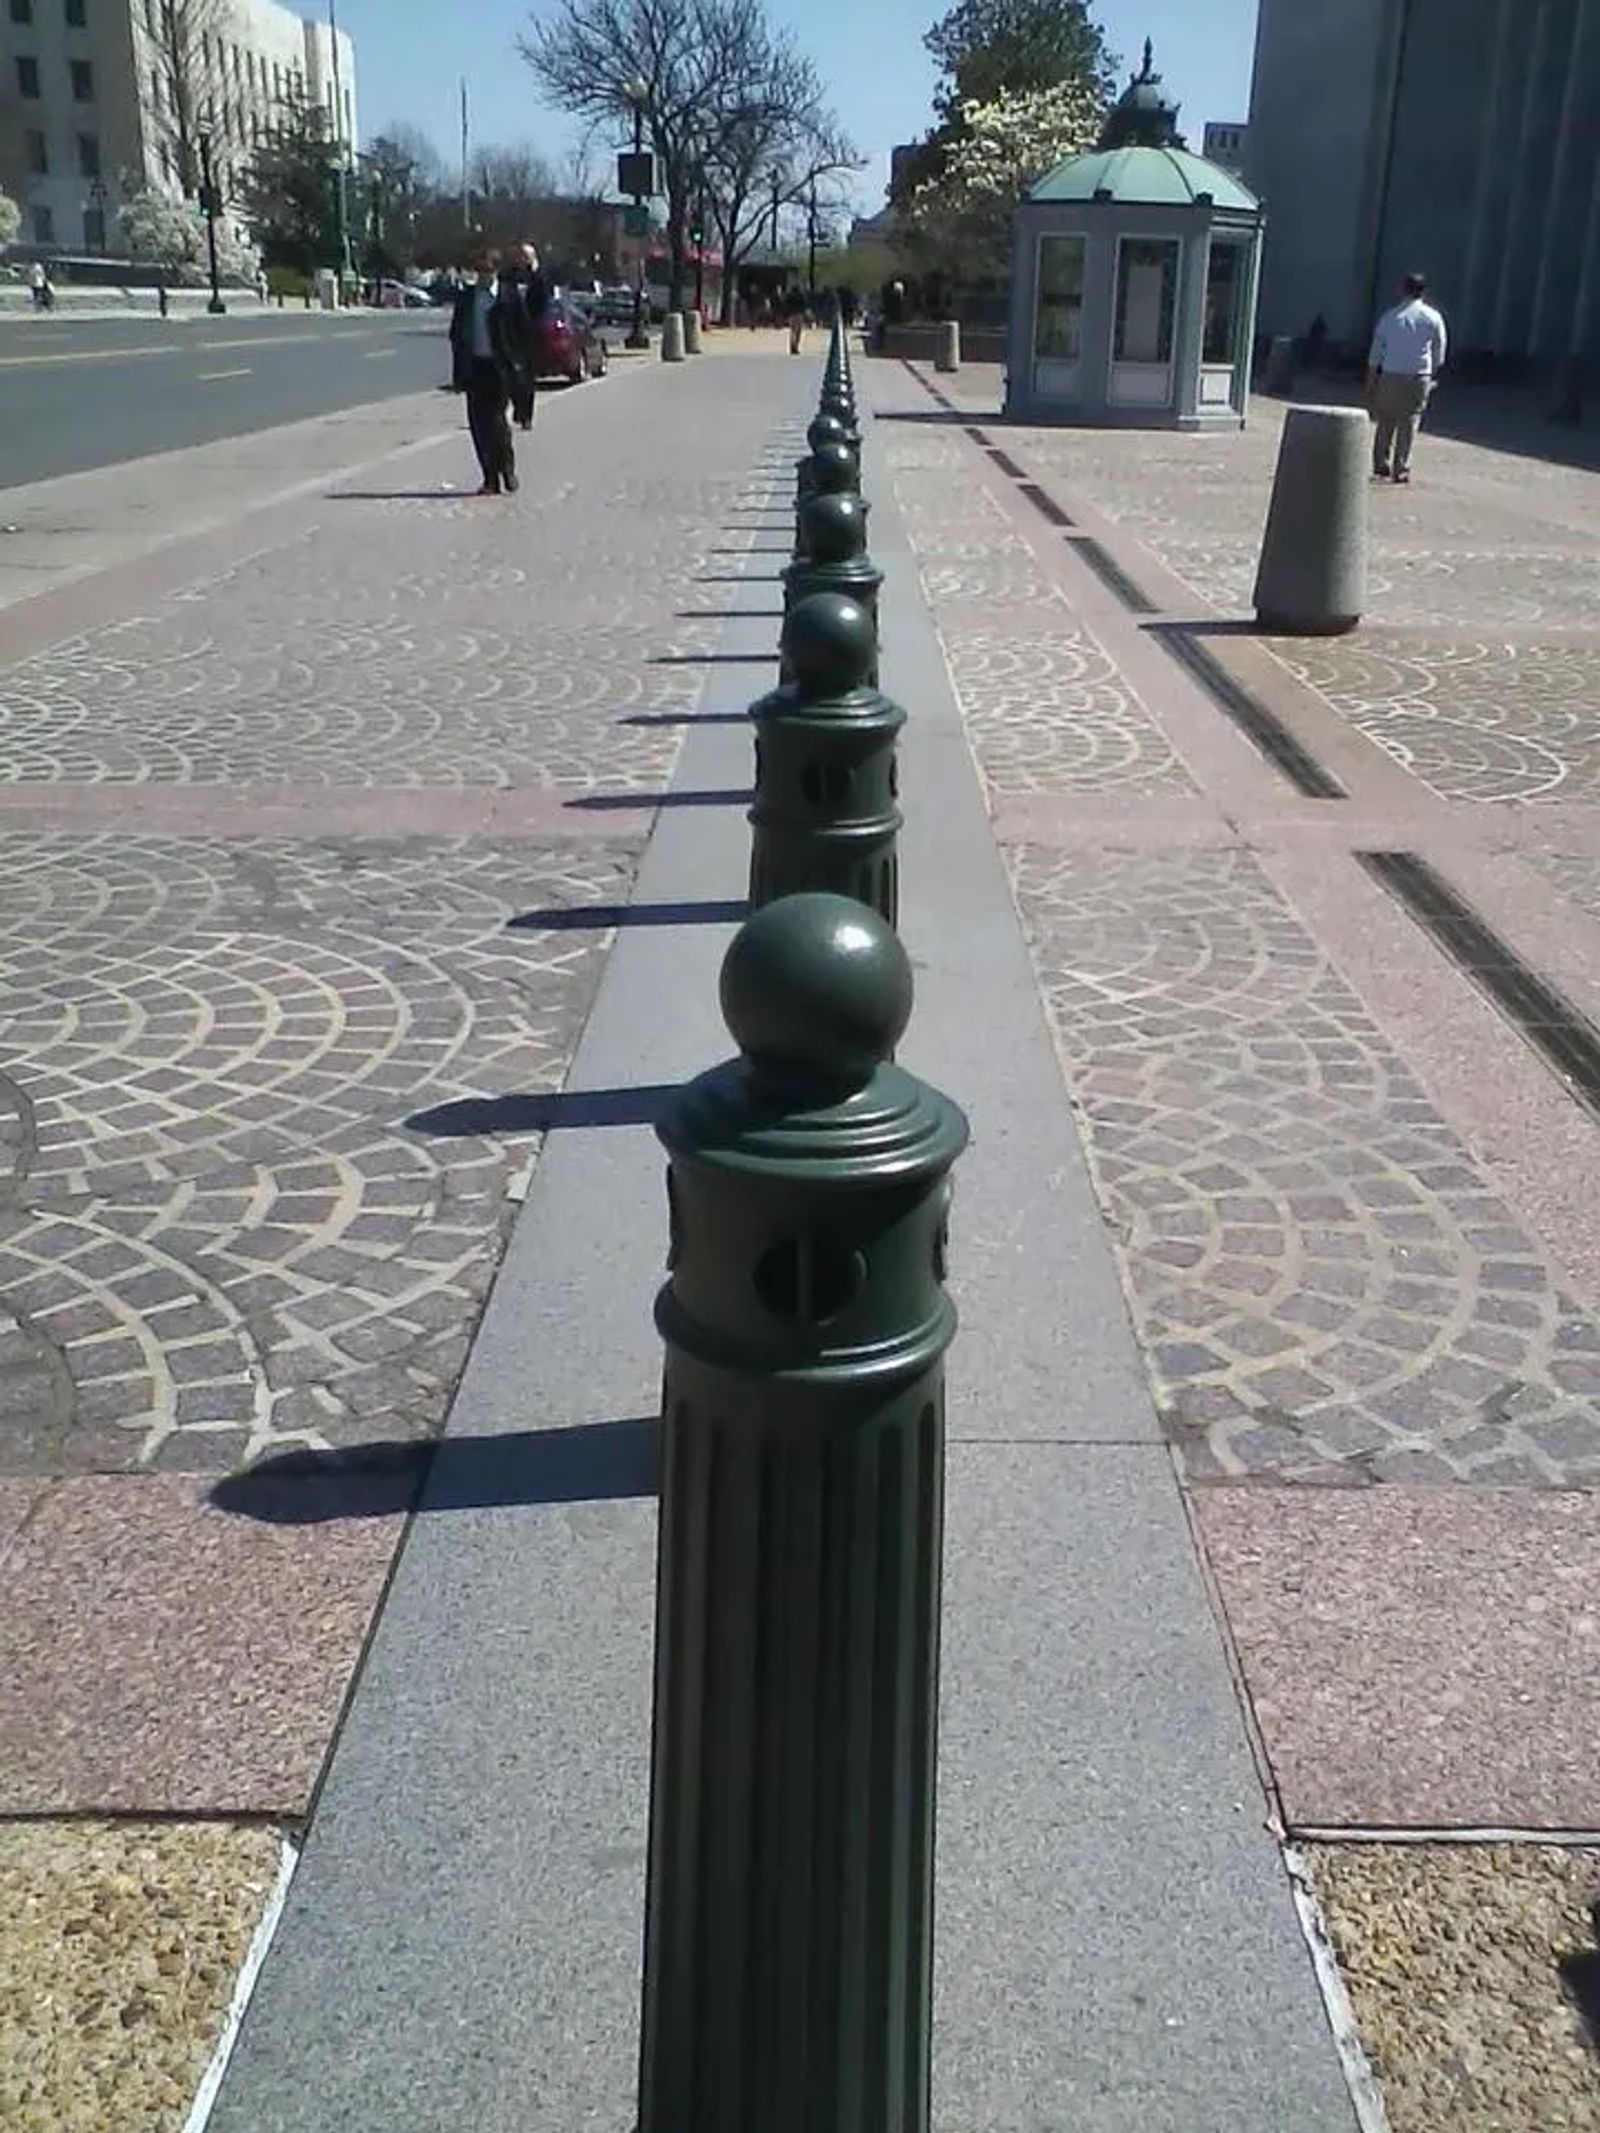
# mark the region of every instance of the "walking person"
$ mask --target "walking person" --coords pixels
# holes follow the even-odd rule
[[[515,492],[519,486],[508,408],[514,381],[531,358],[526,338],[526,315],[517,290],[507,291],[498,279],[499,255],[486,251],[475,260],[475,277],[456,297],[450,328],[453,389],[466,397],[469,426],[482,473],[480,497]]]
[[[1411,457],[1417,427],[1447,356],[1447,333],[1443,315],[1426,300],[1426,278],[1413,272],[1404,278],[1401,301],[1380,317],[1371,343],[1366,384],[1374,420],[1373,478],[1409,482]]]
[[[512,384],[512,412],[516,426],[524,431],[531,431],[534,413],[540,339],[540,322],[549,301],[548,287],[540,270],[538,252],[530,242],[521,246],[511,262],[515,300],[521,307],[525,321],[523,358]]]
[[[797,284],[789,289],[785,302],[784,309],[789,331],[789,352],[794,355],[801,352],[804,333],[808,320],[808,303],[804,293]]]

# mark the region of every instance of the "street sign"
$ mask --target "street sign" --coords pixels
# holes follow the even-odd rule
[[[618,192],[633,196],[636,200],[654,197],[658,189],[656,158],[652,152],[624,152],[618,155]]]
[[[623,212],[623,234],[631,238],[644,238],[649,236],[651,228],[651,213],[647,205],[627,206]]]

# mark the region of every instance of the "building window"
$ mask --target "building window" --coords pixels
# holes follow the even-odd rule
[[[1040,237],[1033,354],[1036,361],[1077,361],[1081,354],[1081,325],[1087,239],[1079,235],[1047,235]]]
[[[1113,359],[1121,364],[1164,365],[1171,362],[1180,239],[1122,239],[1119,248]]]
[[[26,100],[37,100],[40,95],[40,80],[37,60],[30,56],[19,56],[15,63],[19,96]]]
[[[74,60],[69,63],[73,99],[79,103],[92,101],[94,97],[93,70],[90,61]]]
[[[36,205],[32,210],[34,233],[34,242],[43,245],[54,244],[54,230],[53,211],[48,206]]]
[[[79,174],[87,179],[98,179],[101,175],[101,156],[98,136],[91,134],[79,134],[78,141]]]
[[[34,130],[27,134],[28,169],[32,175],[46,175],[49,170],[48,140],[45,132]]]
[[[64,0],[65,21],[68,28],[83,28],[87,27],[86,0]]]
[[[1231,365],[1237,362],[1240,325],[1240,308],[1244,295],[1245,246],[1238,241],[1212,237],[1207,262],[1202,359],[1206,364]]]
[[[32,0],[10,0],[9,15],[13,24],[28,25],[33,21]]]

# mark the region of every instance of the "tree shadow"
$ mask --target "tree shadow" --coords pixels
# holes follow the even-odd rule
[[[403,1122],[407,1130],[431,1138],[459,1139],[512,1136],[589,1128],[652,1126],[677,1092],[676,1084],[644,1084],[625,1088],[519,1092],[452,1099],[408,1115]]]
[[[655,1496],[658,1488],[658,1423],[653,1417],[487,1436],[446,1437],[436,1442],[385,1441],[337,1451],[298,1450],[269,1458],[212,1486],[208,1499],[219,1511],[267,1524],[293,1526],[387,1517],[419,1509],[429,1514],[500,1506],[641,1500]]]
[[[747,900],[721,900],[552,907],[517,914],[507,921],[507,930],[560,931],[573,932],[608,930],[615,927],[674,927],[693,924],[740,924],[749,915]]]

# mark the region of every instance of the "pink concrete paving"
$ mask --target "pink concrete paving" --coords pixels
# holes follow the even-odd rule
[[[299,1526],[258,1523],[211,1507],[204,1483],[162,1476],[83,1477],[50,1484],[5,1557],[5,1603],[0,1619],[0,1815],[180,1813],[298,1818],[304,1814],[399,1536],[398,1515]]]
[[[1596,1829],[1600,1817],[1600,1501],[1593,1494],[1449,1489],[1310,1491],[1233,1487],[1196,1491],[1195,1513],[1236,1644],[1246,1687],[1291,1829],[1390,1827]]]

